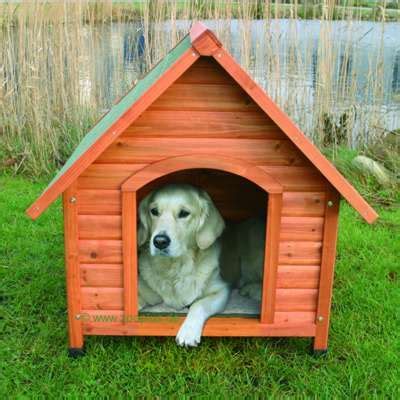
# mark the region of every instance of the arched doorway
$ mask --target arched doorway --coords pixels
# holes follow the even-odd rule
[[[131,175],[122,185],[122,228],[123,250],[124,286],[124,312],[128,319],[138,315],[137,298],[137,236],[136,238],[138,193],[141,189],[170,175],[185,171],[202,170],[210,170],[221,171],[244,179],[254,184],[268,194],[265,251],[263,281],[263,290],[260,315],[260,323],[274,323],[276,277],[279,249],[279,237],[282,201],[282,185],[262,169],[254,165],[241,160],[225,157],[217,157],[208,154],[202,155],[187,155],[169,158],[160,161],[149,165]]]

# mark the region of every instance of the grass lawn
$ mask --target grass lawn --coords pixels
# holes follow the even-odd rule
[[[400,208],[380,209],[381,219],[373,226],[368,226],[346,203],[342,204],[338,255],[333,304],[329,352],[326,358],[315,358],[309,355],[310,339],[217,339],[205,338],[198,349],[187,350],[176,347],[173,338],[124,338],[90,337],[86,339],[87,355],[79,359],[67,358],[67,338],[62,225],[60,202],[55,203],[37,222],[31,222],[24,214],[24,210],[39,193],[45,184],[34,184],[22,178],[0,177],[0,279],[1,291],[0,398],[30,397],[73,397],[114,398],[128,394],[143,397],[180,397],[198,396],[216,398],[226,397],[281,396],[291,395],[297,397],[356,397],[367,398],[375,396],[398,398],[400,394],[400,262]]]

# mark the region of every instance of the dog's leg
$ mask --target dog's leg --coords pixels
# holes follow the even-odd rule
[[[223,311],[228,301],[229,297],[230,291],[227,285],[223,284],[214,290],[212,290],[204,297],[194,302],[190,308],[187,316],[179,330],[176,339],[177,345],[188,347],[195,347],[200,343],[203,326],[209,317]]]
[[[155,305],[160,303],[163,301],[161,297],[152,289],[150,287],[139,275],[139,286],[138,305],[139,311],[147,305]]]

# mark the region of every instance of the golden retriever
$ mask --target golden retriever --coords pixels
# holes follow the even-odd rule
[[[139,310],[148,305],[153,305],[163,302],[177,310],[189,306],[188,313],[176,336],[177,345],[189,347],[196,346],[200,343],[203,326],[209,317],[223,311],[229,298],[230,290],[229,285],[221,278],[219,264],[221,247],[219,238],[225,227],[224,221],[208,194],[204,191],[189,185],[176,185],[170,184],[153,191],[142,200],[139,206],[138,242],[139,248]]]

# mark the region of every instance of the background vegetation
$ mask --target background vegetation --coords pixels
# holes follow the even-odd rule
[[[0,4],[0,168],[35,177],[50,175],[65,162],[77,143],[98,118],[168,51],[172,46],[186,34],[190,21],[201,19],[213,20],[217,34],[245,68],[251,71],[263,71],[255,77],[272,97],[320,147],[342,145],[361,149],[382,139],[388,133],[383,122],[387,114],[383,83],[383,51],[374,56],[363,70],[346,68],[353,62],[352,53],[356,44],[351,34],[341,39],[340,49],[332,29],[332,21],[339,19],[343,22],[343,32],[350,32],[363,19],[377,21],[378,35],[383,44],[385,23],[389,20],[400,20],[400,11],[396,9],[398,2],[359,0],[322,1],[207,0],[164,0],[117,2],[108,1],[96,2],[85,0],[50,2],[34,0],[20,3],[8,2]],[[305,18],[318,19],[320,25],[317,56],[312,50],[316,40],[311,36],[297,37],[297,23]],[[272,22],[286,17],[289,25],[290,42]],[[127,31],[132,33],[128,49],[121,45],[114,46],[112,42],[125,36]],[[255,45],[252,30],[253,20],[261,21],[261,31]],[[314,69],[314,88],[310,89],[307,75],[312,64]],[[234,23],[239,40],[233,49],[231,30]],[[370,100],[367,105],[358,95],[361,89]],[[359,76],[364,78],[365,87],[359,88]],[[132,62],[127,66],[125,57],[128,51]],[[99,60],[99,54],[108,53],[108,58]],[[260,46],[268,48],[260,51]]]

